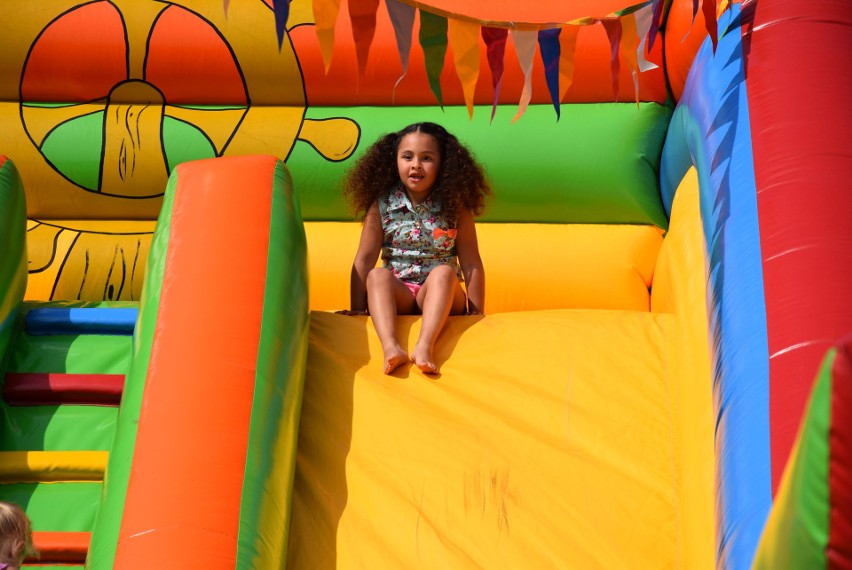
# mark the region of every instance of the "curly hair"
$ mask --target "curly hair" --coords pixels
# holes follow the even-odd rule
[[[455,220],[460,209],[470,210],[475,216],[481,214],[485,207],[486,198],[491,195],[491,189],[483,168],[468,148],[442,126],[431,122],[413,123],[399,131],[384,135],[375,142],[347,173],[343,185],[343,193],[350,201],[356,216],[362,218],[376,200],[401,183],[397,166],[397,152],[403,137],[411,133],[420,132],[434,137],[438,143],[441,163],[432,194],[434,202],[439,205],[441,215],[449,220]]]

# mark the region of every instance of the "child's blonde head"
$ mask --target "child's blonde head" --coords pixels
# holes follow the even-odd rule
[[[37,552],[32,543],[32,533],[30,520],[20,507],[12,503],[0,502],[0,563],[5,563],[17,567],[27,556],[36,556]]]

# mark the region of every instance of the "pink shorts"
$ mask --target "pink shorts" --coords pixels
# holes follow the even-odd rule
[[[417,295],[422,286],[421,284],[406,282],[404,282],[405,286],[411,291],[412,295],[416,298]]]

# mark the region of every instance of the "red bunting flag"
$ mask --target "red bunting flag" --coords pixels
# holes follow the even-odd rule
[[[378,8],[379,0],[349,0],[349,8],[351,24],[356,53],[356,57],[358,65],[359,77],[363,77],[366,69],[367,61],[370,47],[374,37],[376,26],[376,15]],[[288,0],[278,0],[281,1],[290,1]]]
[[[619,18],[606,18],[599,20],[604,27],[611,46],[611,73],[613,94],[616,101],[618,100],[619,88],[620,65],[619,58],[619,51],[622,31],[621,28],[621,23]]]
[[[488,63],[492,76],[492,83],[494,91],[494,95],[491,116],[491,121],[493,121],[497,106],[504,68],[504,61],[506,41],[508,36],[508,30],[503,28],[495,28],[483,26],[481,29],[481,34],[486,46]]]
[[[717,36],[718,32],[717,27],[716,9],[715,0],[702,0],[702,11],[705,21],[705,26],[712,43],[713,53],[715,53],[718,39]]]

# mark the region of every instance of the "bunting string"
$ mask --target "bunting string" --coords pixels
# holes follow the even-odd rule
[[[403,73],[394,85],[394,91],[408,70],[415,14],[420,13],[419,45],[423,51],[428,84],[439,105],[444,106],[440,80],[447,49],[451,49],[469,115],[473,117],[473,96],[479,75],[479,36],[484,44],[494,92],[491,121],[495,114],[503,72],[506,40],[511,29],[517,57],[524,75],[524,85],[514,122],[523,115],[531,99],[531,71],[536,47],[543,63],[546,84],[558,119],[560,107],[573,80],[574,58],[578,32],[584,26],[602,25],[610,44],[610,66],[613,94],[617,98],[620,91],[619,79],[622,65],[632,76],[636,103],[639,103],[639,75],[658,66],[645,57],[655,44],[667,0],[645,0],[604,16],[585,17],[561,23],[519,22],[496,22],[448,12],[417,0],[384,0],[393,28]],[[369,50],[374,37],[379,0],[348,0],[359,76],[364,76]],[[329,69],[335,40],[334,30],[341,0],[311,0],[317,35],[326,73]],[[693,21],[700,10],[715,51],[716,41],[716,0],[693,0]],[[277,30],[282,16],[286,19],[285,5],[289,5],[289,0],[275,0]],[[717,11],[724,11],[733,0],[723,0]]]

